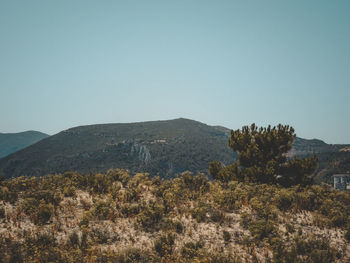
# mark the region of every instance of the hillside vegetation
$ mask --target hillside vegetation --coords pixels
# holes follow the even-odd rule
[[[260,184],[254,183],[210,181],[201,174],[195,176],[187,172],[174,179],[162,180],[158,177],[150,179],[147,174],[136,174],[132,178],[128,172],[121,170],[111,170],[105,174],[89,174],[67,173],[42,177],[22,177],[2,181],[0,193],[0,262],[270,262],[348,262],[350,258],[350,192],[333,191],[329,186],[314,186],[283,188],[277,185]]]
[[[232,163],[236,156],[227,146],[229,130],[218,127],[209,126],[202,123],[186,119],[174,119],[176,120],[118,124],[107,124],[83,126],[65,130],[23,150],[0,160],[0,170],[6,177],[31,176],[40,176],[50,173],[61,173],[67,171],[77,171],[82,173],[95,172],[105,172],[112,168],[128,169],[132,172],[148,172],[152,175],[160,175],[166,178],[187,170],[206,173],[209,162],[214,159],[227,164]]]

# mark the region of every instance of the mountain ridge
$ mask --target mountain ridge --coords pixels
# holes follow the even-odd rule
[[[139,171],[146,171],[154,175],[172,176],[176,173],[186,170],[206,172],[208,164],[212,159],[217,159],[228,165],[234,160],[234,155],[227,146],[227,137],[225,133],[199,122],[181,118],[172,120],[130,123],[103,124],[80,126],[68,129],[47,138],[36,144],[4,158],[0,160],[0,171],[8,177],[16,177],[22,175],[41,175],[69,170],[76,170],[83,173],[105,171],[111,168],[121,168],[128,169],[134,172]]]
[[[25,131],[16,133],[0,133],[0,158],[6,157],[8,155],[22,149],[35,143],[49,136],[49,135],[41,132],[32,130],[27,130],[29,131]]]
[[[17,177],[22,175],[33,176],[39,176],[51,173],[58,173],[68,171],[77,171],[82,173],[97,172],[105,172],[109,169],[114,168],[128,169],[132,172],[148,172],[152,175],[159,175],[163,177],[171,177],[186,170],[197,172],[207,173],[209,161],[216,160],[226,165],[232,163],[238,156],[228,147],[227,143],[231,130],[225,127],[216,125],[212,126],[196,121],[184,118],[177,119],[128,123],[114,123],[83,125],[67,129],[44,139],[33,145],[0,159],[0,172],[7,177]],[[288,157],[304,157],[316,154],[320,157],[319,169],[316,176],[316,182],[329,181],[331,173],[350,168],[350,153],[342,150],[349,146],[328,144],[319,139],[305,139],[296,137],[292,150],[288,153]],[[336,160],[340,160],[338,167],[333,164]]]

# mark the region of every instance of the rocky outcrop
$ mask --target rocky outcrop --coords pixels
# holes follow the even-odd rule
[[[146,164],[151,160],[151,155],[149,150],[146,146],[142,145],[137,142],[133,142],[131,146],[131,148],[130,152],[132,156],[136,156],[140,161]]]

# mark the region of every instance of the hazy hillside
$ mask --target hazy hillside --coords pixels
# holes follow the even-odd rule
[[[49,136],[47,134],[36,131],[24,131],[26,132],[14,133],[0,133],[0,158],[4,157],[10,154],[22,149],[39,141]]]
[[[43,175],[47,173],[55,173],[74,170],[84,173],[89,172],[102,172],[114,167],[129,169],[133,172],[146,171],[154,175],[158,174],[170,176],[185,170],[207,172],[208,164],[211,160],[219,160],[226,164],[232,163],[235,155],[227,146],[228,130],[217,127],[212,127],[199,122],[186,119],[174,119],[176,120],[133,123],[125,124],[107,124],[83,126],[63,131],[55,135],[45,139],[34,145],[0,160],[0,171],[8,177],[16,177],[22,175]]]

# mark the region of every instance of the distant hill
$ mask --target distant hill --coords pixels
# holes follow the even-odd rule
[[[77,171],[82,173],[97,172],[104,172],[112,168],[123,168],[135,172],[148,172],[152,175],[159,175],[163,177],[171,177],[186,170],[207,173],[209,161],[218,160],[225,164],[230,164],[238,157],[228,146],[228,140],[230,133],[230,129],[220,126],[211,126],[192,120],[180,118],[175,120],[132,123],[89,125],[73,128],[66,130],[42,140],[37,143],[4,158],[0,159],[0,172],[8,177],[29,176],[39,176],[51,173],[61,173],[67,171]],[[316,177],[316,182],[326,181],[330,182],[332,174],[336,172],[345,172],[350,170],[350,150],[349,145],[332,145],[316,139],[309,140],[296,137],[292,150],[288,153],[288,157],[305,157],[315,154],[319,155],[319,167]]]
[[[328,183],[332,183],[332,175],[338,173],[345,173],[350,171],[350,145],[340,144],[328,144],[322,141],[317,139],[313,139],[309,140],[296,137],[294,143],[293,148],[288,154],[289,157],[297,156],[301,158],[309,156],[316,154],[318,156],[319,162],[318,168],[314,179],[316,183],[326,182]]]
[[[49,136],[47,134],[36,131],[24,131],[26,132],[14,133],[0,133],[0,158],[4,157],[10,154],[22,149],[39,141]]]
[[[218,160],[226,164],[232,163],[236,155],[232,151],[227,145],[229,130],[218,127],[213,127],[199,122],[181,118],[176,120],[146,122],[123,124],[107,124],[83,126],[69,129],[47,138],[33,145],[0,160],[0,172],[4,173],[6,177],[31,176],[38,176],[50,173],[56,173],[72,170],[84,173],[93,172],[103,172],[111,168],[124,168],[134,172],[147,171],[153,175],[172,176],[177,173],[187,170],[195,172],[207,172],[209,161]]]

